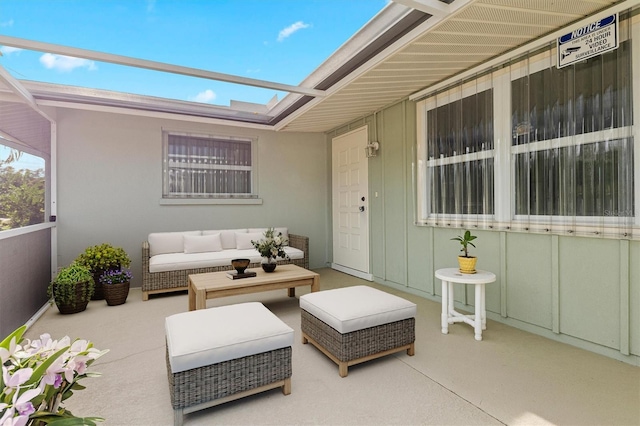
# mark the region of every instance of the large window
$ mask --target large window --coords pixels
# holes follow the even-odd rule
[[[163,197],[168,198],[255,198],[254,189],[254,171],[255,167],[254,140],[250,139],[229,137],[220,137],[186,134],[171,133],[167,132],[164,136],[165,142],[165,157]]]
[[[45,161],[41,158],[15,149],[1,143],[4,139],[0,139],[0,231],[43,223],[45,219]]]
[[[450,86],[418,102],[418,136],[416,172],[417,222],[436,226],[456,226],[591,235],[628,236],[640,222],[637,206],[640,158],[635,145],[633,100],[639,97],[640,89],[632,85],[634,57],[640,50],[632,45],[627,25],[622,29],[620,45],[616,50],[558,69],[554,44],[486,71],[477,79]]]
[[[633,196],[633,140],[632,136],[630,43],[626,41],[616,50],[561,69],[552,66],[513,80],[511,86],[512,134],[515,187],[515,215],[582,217],[634,217]]]

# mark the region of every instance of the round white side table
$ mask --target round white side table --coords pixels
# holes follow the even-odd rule
[[[482,330],[486,329],[485,284],[494,282],[496,279],[496,275],[488,271],[479,270],[474,274],[464,274],[460,272],[458,268],[444,268],[436,271],[435,276],[442,281],[442,311],[441,322],[443,334],[448,334],[448,325],[458,322],[464,322],[474,327],[475,335],[475,339],[478,341],[482,340]],[[473,284],[475,295],[475,315],[467,315],[457,312],[454,307],[453,283],[466,284]]]

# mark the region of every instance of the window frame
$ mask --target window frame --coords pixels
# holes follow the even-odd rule
[[[511,190],[508,196],[510,202],[509,219],[513,224],[533,228],[537,227],[541,230],[548,230],[551,224],[558,230],[572,232],[571,228],[575,226],[577,232],[588,233],[591,226],[600,225],[610,228],[616,228],[620,221],[620,217],[613,216],[537,215],[516,214],[516,159],[517,155],[554,149],[574,147],[623,139],[631,139],[636,157],[639,146],[637,142],[638,135],[634,139],[634,123],[638,121],[632,117],[632,124],[621,127],[604,129],[518,144],[514,145],[512,141],[512,134],[511,123],[509,123],[509,143],[504,145],[508,147],[510,162],[510,178]],[[509,95],[508,106],[512,114],[511,95],[512,81],[541,72],[550,67],[556,67],[557,55],[555,46],[530,58],[525,58],[510,64],[511,68],[508,74],[509,78],[507,91]],[[636,109],[640,107],[636,93],[638,89],[634,84],[632,76],[631,87],[630,91],[631,103],[636,105]],[[638,161],[632,161],[635,187],[638,187]],[[640,204],[636,193],[632,204],[637,219]],[[638,49],[633,47],[630,51],[630,62],[633,66],[633,58],[638,56]],[[620,44],[629,39],[621,35]],[[615,229],[609,232],[615,234]]]
[[[229,135],[179,131],[163,129],[162,134],[162,197],[159,203],[164,205],[181,204],[263,204],[258,195],[258,136],[247,136]],[[212,139],[223,141],[251,143],[251,166],[231,165],[226,167],[218,165],[210,165],[208,169],[212,168],[223,170],[248,170],[250,174],[250,193],[207,193],[203,192],[171,193],[169,189],[169,173],[170,167],[169,136],[180,136],[189,138]]]
[[[428,158],[428,113],[433,110],[488,90],[494,91],[491,74],[474,80],[435,95],[417,103],[417,147],[416,151],[417,157],[417,195],[416,222],[425,225],[457,225],[461,226],[471,221],[488,221],[494,219],[496,208],[495,204],[496,198],[495,187],[496,113],[495,92],[492,99],[493,109],[492,113],[493,121],[493,148],[474,152],[467,152],[446,157]],[[463,164],[492,158],[494,171],[493,176],[493,196],[494,206],[491,214],[438,213],[432,212],[431,199],[432,199],[430,179],[431,171],[435,168],[455,164]],[[422,185],[424,191],[419,190]]]

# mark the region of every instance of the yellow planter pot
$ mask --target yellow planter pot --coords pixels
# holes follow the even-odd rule
[[[459,267],[460,273],[473,274],[477,272],[475,268],[477,261],[477,257],[471,257],[458,256]]]

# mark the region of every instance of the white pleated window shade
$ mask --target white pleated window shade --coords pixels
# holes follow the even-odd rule
[[[633,131],[633,64],[639,61],[633,57],[628,20],[622,19],[620,27],[620,43],[617,49],[560,69],[556,67],[556,45],[552,43],[485,72],[479,77],[445,89],[418,102],[418,120],[415,174],[417,223],[445,227],[457,227],[633,239],[638,215],[635,196],[638,177],[634,168],[635,154]]]
[[[245,139],[166,133],[165,137],[164,198],[255,198],[253,191],[253,141]]]

